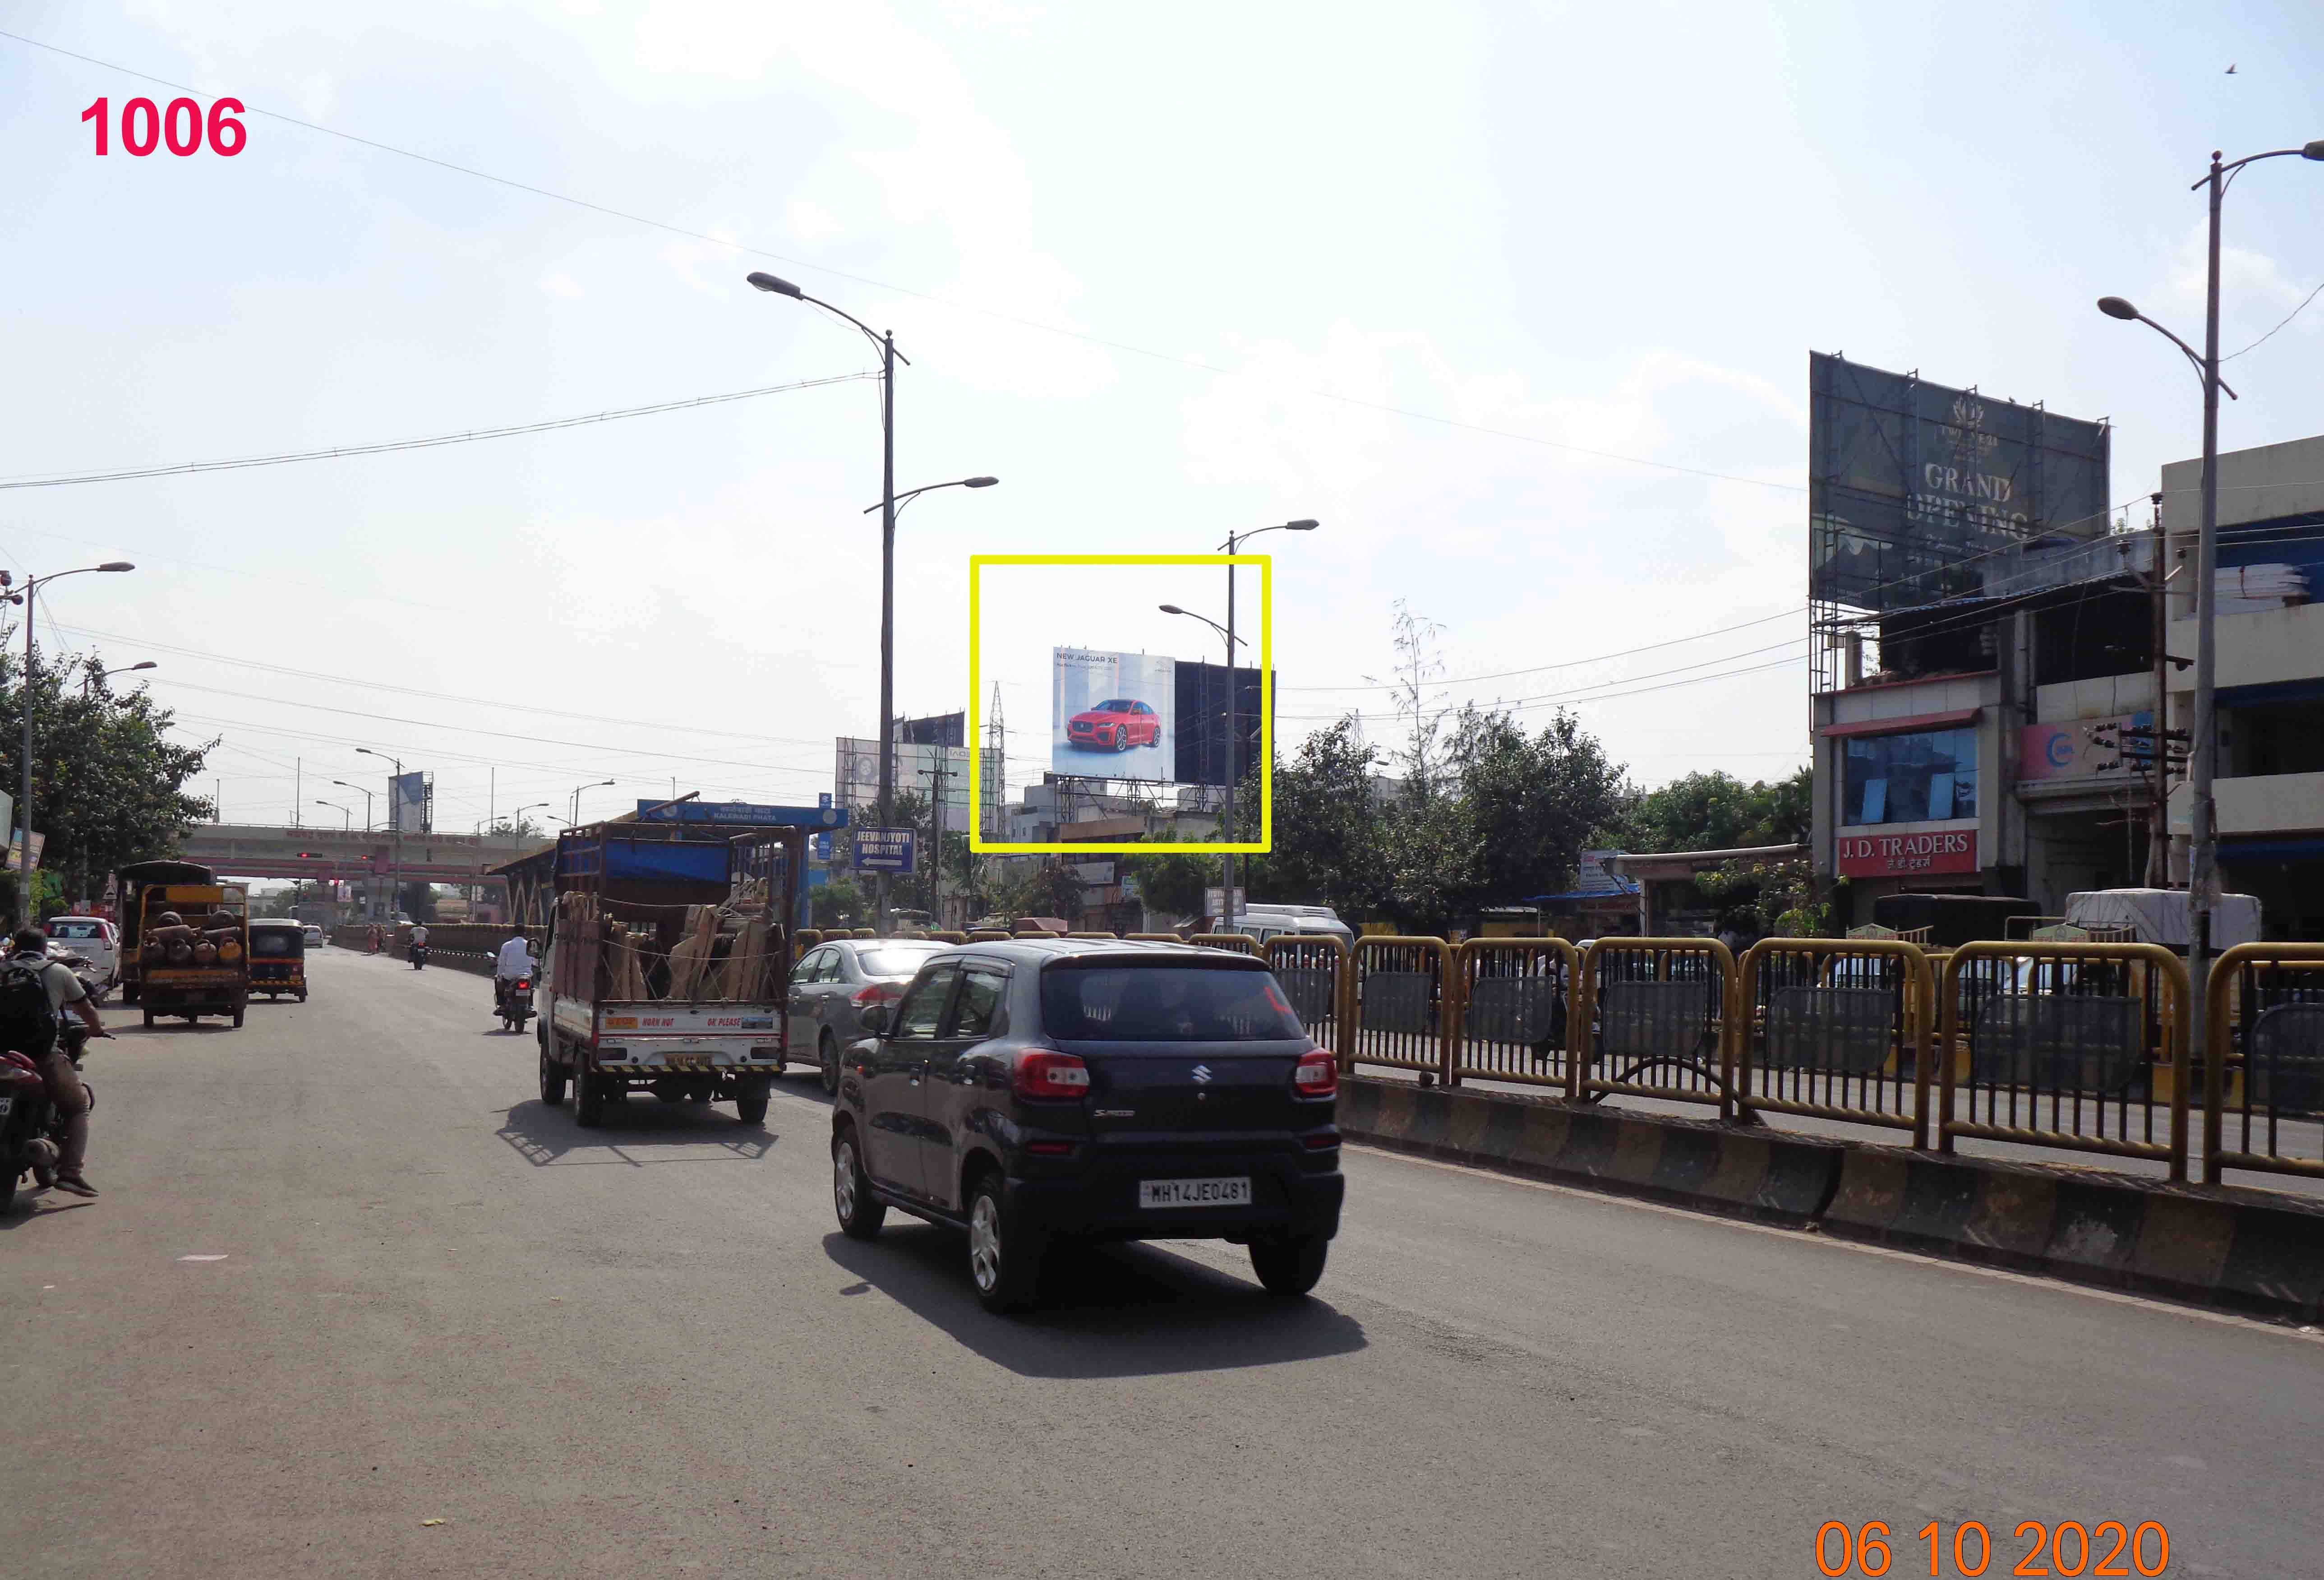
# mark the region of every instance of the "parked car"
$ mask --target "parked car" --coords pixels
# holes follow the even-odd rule
[[[101,917],[58,916],[48,922],[44,928],[52,944],[61,951],[78,955],[90,962],[103,988],[99,1000],[119,984],[119,933],[114,922]]]
[[[1352,947],[1354,932],[1329,906],[1260,903],[1247,904],[1236,913],[1236,930],[1255,938],[1263,945],[1275,937],[1316,935],[1335,937]]]
[[[1142,745],[1158,745],[1161,738],[1161,721],[1151,706],[1140,700],[1121,698],[1104,700],[1093,708],[1074,716],[1067,723],[1068,744],[1073,746],[1120,752]]]
[[[860,1016],[872,1004],[893,1004],[927,958],[947,947],[942,942],[895,939],[835,940],[808,952],[792,970],[787,1007],[788,1047],[796,1058],[813,1051],[826,1092],[838,1092],[841,1052],[868,1034]]]
[[[1259,1282],[1277,1296],[1304,1296],[1320,1279],[1345,1192],[1334,1117],[1338,1076],[1333,1055],[1315,1048],[1267,966],[1240,954],[1170,945],[1057,938],[949,947],[927,962],[895,1006],[864,1012],[872,1034],[846,1052],[833,1120],[834,1201],[842,1231],[860,1240],[875,1236],[890,1206],[967,1232],[971,1279],[988,1310],[1013,1311],[1032,1300],[1045,1254],[1074,1240],[1220,1239],[1247,1245]]]

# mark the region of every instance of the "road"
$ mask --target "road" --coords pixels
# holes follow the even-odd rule
[[[1826,1520],[1889,1522],[1901,1575],[1927,1573],[1913,1533],[1932,1518],[1991,1526],[2008,1572],[2019,1520],[2163,1522],[2175,1575],[2313,1574],[2324,1465],[2324,1344],[2312,1335],[1380,1154],[1351,1151],[1349,1216],[1316,1299],[1271,1303],[1231,1248],[1189,1243],[1102,1252],[1058,1273],[1043,1312],[1016,1322],[980,1311],[954,1236],[908,1224],[861,1245],[833,1231],[820,1090],[787,1080],[761,1132],[715,1110],[634,1101],[600,1132],[537,1103],[531,1040],[498,1032],[481,978],[318,950],[310,1003],[254,1006],[244,1031],[126,1029],[94,1053],[97,1202],[42,1196],[0,1224],[1,1413],[17,1439],[0,1526],[0,1574],[81,1576],[835,1575],[1811,1576],[1812,1535]]]

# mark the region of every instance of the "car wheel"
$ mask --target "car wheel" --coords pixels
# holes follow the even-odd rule
[[[1325,1265],[1329,1246],[1329,1239],[1314,1235],[1253,1241],[1249,1248],[1256,1276],[1269,1294],[1281,1298],[1296,1298],[1307,1295],[1320,1280]]]
[[[835,1040],[826,1028],[819,1039],[818,1054],[822,1084],[826,1094],[835,1097],[839,1089],[840,1075],[839,1053]]]
[[[1130,746],[1130,733],[1127,725],[1117,728],[1115,733],[1113,745],[1116,753],[1128,751]]]
[[[561,1105],[565,1099],[567,1079],[564,1067],[554,1061],[545,1042],[540,1052],[539,1088],[540,1100],[547,1106],[554,1107]]]
[[[1043,1246],[1038,1235],[1026,1228],[1006,1203],[1002,1175],[991,1169],[979,1178],[972,1194],[969,1210],[969,1269],[981,1302],[988,1311],[1004,1315],[1021,1310],[1031,1305],[1038,1284]]]
[[[853,1126],[842,1128],[835,1133],[833,1143],[835,1208],[842,1232],[853,1239],[869,1240],[876,1236],[883,1224],[887,1208],[872,1194],[871,1184],[862,1166]]]
[[[770,1100],[769,1093],[762,1089],[752,1094],[738,1095],[736,1102],[738,1118],[743,1125],[756,1127],[763,1125]]]

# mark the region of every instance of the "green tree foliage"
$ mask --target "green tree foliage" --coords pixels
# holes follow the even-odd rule
[[[1153,855],[1139,855],[1122,857],[1122,865],[1136,884],[1139,899],[1149,910],[1189,919],[1202,914],[1206,905],[1206,890],[1219,882],[1222,867],[1219,856],[1167,852],[1167,846],[1180,842],[1176,829],[1171,827],[1149,843],[1165,848]]]
[[[1084,908],[1082,882],[1062,857],[1046,856],[1012,873],[994,887],[992,910],[996,914],[1010,919],[1036,916],[1056,917],[1074,923],[1081,919]]]
[[[1459,833],[1472,864],[1456,896],[1469,907],[1513,902],[1566,888],[1591,833],[1618,811],[1622,801],[1624,773],[1572,715],[1560,709],[1538,733],[1529,735],[1511,713],[1463,707],[1451,738],[1450,756],[1462,817]]]
[[[1637,794],[1619,816],[1609,821],[1605,842],[1633,853],[1723,849],[1805,842],[1809,836],[1812,807],[1812,771],[1805,767],[1782,781],[1748,782],[1723,772],[1691,773],[1650,791]]]
[[[34,785],[31,827],[47,836],[42,865],[76,889],[85,870],[91,890],[102,887],[103,875],[130,862],[174,855],[192,826],[213,816],[211,802],[185,790],[201,772],[216,742],[189,747],[169,738],[173,715],[143,690],[116,694],[106,688],[97,655],[73,655],[58,663],[41,658],[33,688]],[[23,698],[22,650],[0,645],[0,790],[20,794]],[[13,910],[18,895],[12,880],[6,896]]]
[[[1268,855],[1248,858],[1242,885],[1251,901],[1330,905],[1342,915],[1368,915],[1386,903],[1395,884],[1383,809],[1375,792],[1377,751],[1360,741],[1354,720],[1343,720],[1308,736],[1274,775],[1272,817],[1273,849]],[[1257,834],[1259,786],[1255,775],[1238,790],[1237,826]]]
[[[851,878],[835,873],[833,882],[811,890],[811,913],[813,925],[818,929],[827,929],[842,926],[869,925],[869,896]]]

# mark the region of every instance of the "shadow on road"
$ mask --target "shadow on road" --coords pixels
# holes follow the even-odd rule
[[[130,1019],[117,1014],[117,1018],[107,1021],[106,1030],[116,1038],[230,1034],[236,1030],[230,1019],[206,1018],[189,1024],[176,1018],[165,1019],[148,1028],[140,1019]],[[126,1015],[138,1015],[139,1012],[133,1007]]]
[[[41,1188],[28,1184],[21,1187],[14,1203],[5,1213],[0,1213],[0,1234],[14,1231],[38,1221],[53,1217],[63,1213],[97,1206],[97,1202],[49,1193],[32,1194]]]
[[[535,1167],[604,1164],[640,1167],[659,1163],[719,1160],[757,1161],[766,1157],[779,1138],[774,1131],[739,1123],[731,1107],[692,1103],[665,1104],[648,1096],[610,1103],[601,1129],[583,1129],[572,1119],[569,1105],[552,1109],[535,1098],[509,1108],[497,1135]]]
[[[1320,1299],[1278,1300],[1254,1284],[1150,1243],[1064,1246],[1053,1251],[1043,1272],[1040,1305],[1025,1317],[1001,1318],[982,1309],[970,1281],[962,1234],[908,1219],[899,1224],[891,1224],[875,1243],[856,1242],[835,1232],[824,1243],[835,1264],[897,1301],[985,1358],[1028,1378],[1097,1378],[1156,1375],[1274,1364],[1351,1353],[1368,1344],[1360,1324]]]

